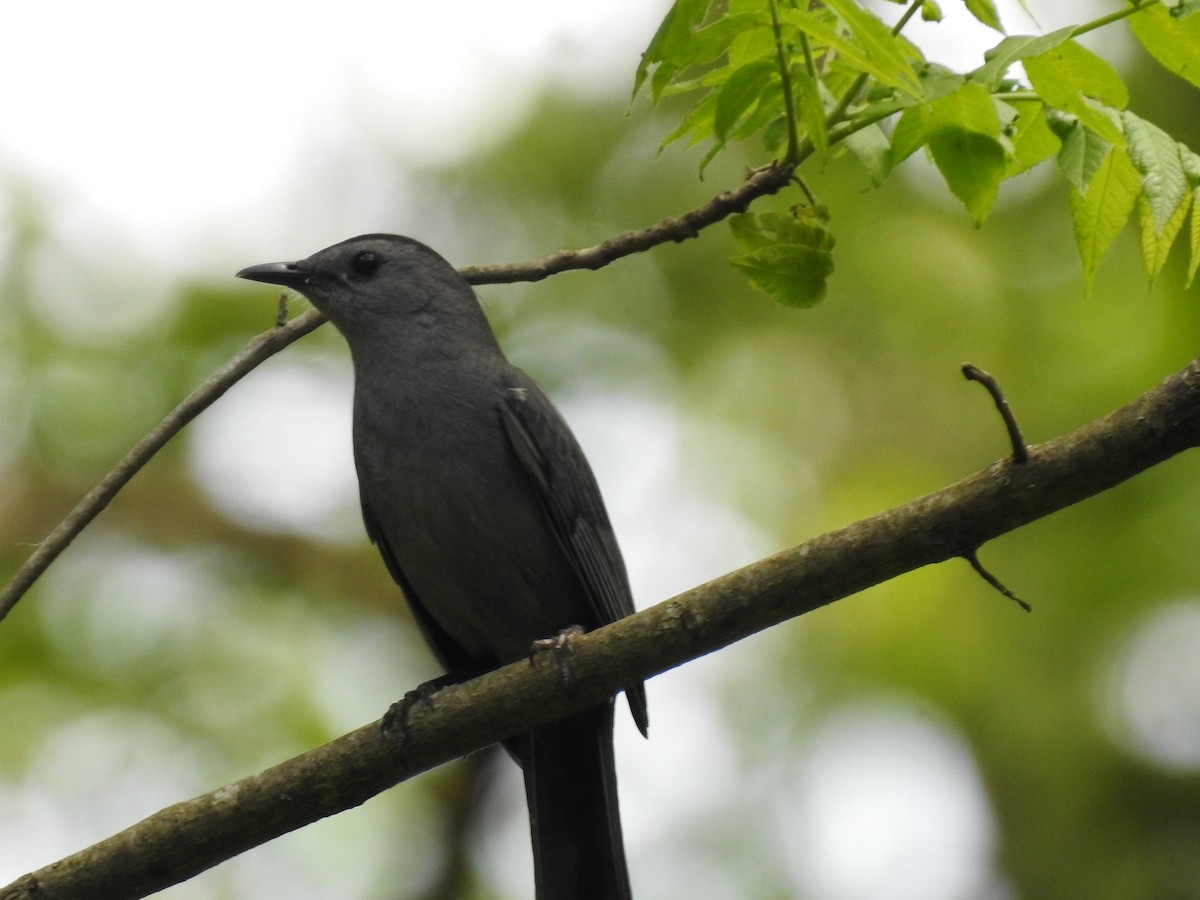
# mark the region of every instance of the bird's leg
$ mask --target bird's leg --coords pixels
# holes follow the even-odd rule
[[[536,640],[531,644],[530,661],[533,665],[536,655],[547,652],[552,652],[559,671],[560,678],[564,688],[569,691],[573,677],[571,665],[574,654],[573,642],[579,636],[585,633],[583,628],[578,625],[572,625],[558,632],[556,637]]]

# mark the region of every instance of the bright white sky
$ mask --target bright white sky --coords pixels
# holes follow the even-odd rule
[[[61,3],[8,3],[0,14],[0,182],[11,180],[56,210],[56,232],[74,242],[97,232],[168,264],[197,265],[187,250],[225,246],[255,247],[304,230],[280,225],[306,209],[292,191],[303,191],[306,162],[326,148],[384,137],[393,151],[416,162],[453,161],[504,135],[506,123],[518,123],[540,85],[550,79],[579,91],[627,93],[639,57],[667,6],[667,0],[518,0],[445,3],[422,0],[342,0],[335,4],[296,3],[285,0],[222,0],[182,6],[149,0],[69,1]],[[999,36],[976,25],[957,2],[950,0],[947,23],[932,30],[915,21],[908,30],[942,63],[968,65]],[[1073,0],[1036,6],[1046,29],[1091,3]],[[1029,21],[1012,2],[1000,4],[1011,31],[1029,31]],[[881,11],[894,18],[900,8],[884,4]]]
[[[452,3],[405,0],[342,0],[335,4],[297,3],[286,0],[223,0],[182,6],[147,0],[5,4],[0,20],[0,179],[13,179],[55,207],[73,234],[86,227],[115,228],[143,250],[181,249],[191,236],[255,228],[255,220],[288,216],[280,187],[303,182],[302,161],[322,148],[381,132],[399,154],[415,161],[453,160],[504,133],[505,122],[519,122],[538,85],[550,78],[582,91],[628,90],[640,52],[666,8],[665,0],[609,0],[599,3],[534,0]]]

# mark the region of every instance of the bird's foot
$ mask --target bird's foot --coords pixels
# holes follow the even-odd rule
[[[558,632],[556,637],[536,640],[531,644],[530,657],[531,665],[539,654],[548,652],[553,653],[563,687],[569,690],[573,679],[572,662],[574,655],[573,643],[576,638],[585,633],[583,628],[577,625],[573,625]]]
[[[422,683],[406,693],[401,700],[391,705],[381,720],[381,732],[395,740],[400,757],[403,761],[407,742],[407,731],[408,719],[411,709],[420,702],[432,707],[434,695],[445,687],[465,680],[460,673],[450,673]]]

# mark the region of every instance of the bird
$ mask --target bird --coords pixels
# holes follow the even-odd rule
[[[381,233],[352,237],[298,261],[249,266],[236,277],[287,287],[305,296],[346,338],[354,370],[352,441],[364,524],[435,656],[448,673],[484,671],[530,657],[532,645],[575,627],[590,631],[635,612],[627,571],[593,472],[569,426],[539,386],[506,358],[468,281],[437,252],[413,238]],[[625,900],[632,897],[620,823],[613,746],[614,700],[504,742],[522,769],[530,818],[536,900]],[[649,732],[645,687],[638,681],[623,690],[636,725],[644,737]]]

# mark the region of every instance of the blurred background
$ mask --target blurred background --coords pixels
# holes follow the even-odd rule
[[[191,389],[274,318],[277,293],[231,277],[245,264],[301,257],[354,233],[395,230],[428,241],[457,265],[518,261],[597,241],[698,205],[766,160],[755,146],[724,155],[697,180],[698,150],[656,149],[685,106],[628,105],[634,70],[667,2],[345,2],[314,12],[275,0],[216,0],[203,6],[77,2],[7,5],[0,20],[0,418],[0,574],[6,577],[109,467]],[[649,743],[622,717],[618,754],[631,874],[639,898],[810,898],[814,900],[984,900],[1200,897],[1200,461],[1188,456],[982,548],[984,563],[1035,609],[1027,616],[957,562],[915,572],[652,680]],[[813,311],[786,310],[753,291],[725,260],[735,252],[726,227],[590,272],[480,291],[504,345],[555,397],[594,461],[643,607],[768,553],[945,485],[1005,455],[1007,439],[986,395],[957,371],[968,360],[998,376],[1031,442],[1067,431],[1129,400],[1196,356],[1200,316],[1180,255],[1148,286],[1132,232],[1119,240],[1085,300],[1062,183],[1048,165],[1004,187],[996,213],[977,231],[921,158],[876,191],[849,161],[806,173],[839,238],[828,300]],[[349,441],[350,368],[343,342],[326,327],[253,372],[147,467],[0,626],[0,884],[94,842],[175,801],[219,787],[379,717],[404,691],[438,672],[360,525]],[[443,767],[346,813],[252,851],[161,895],[184,898],[518,898],[532,895],[526,817],[516,769],[494,752]],[[1196,93],[1156,67],[1120,24],[1090,39],[1127,77],[1136,113],[1200,148]],[[997,39],[949,1],[944,25],[911,32],[931,59],[966,69]],[[1044,30],[1099,15],[1116,3],[1029,3]],[[1000,4],[1011,34],[1036,29],[1014,4]]]

